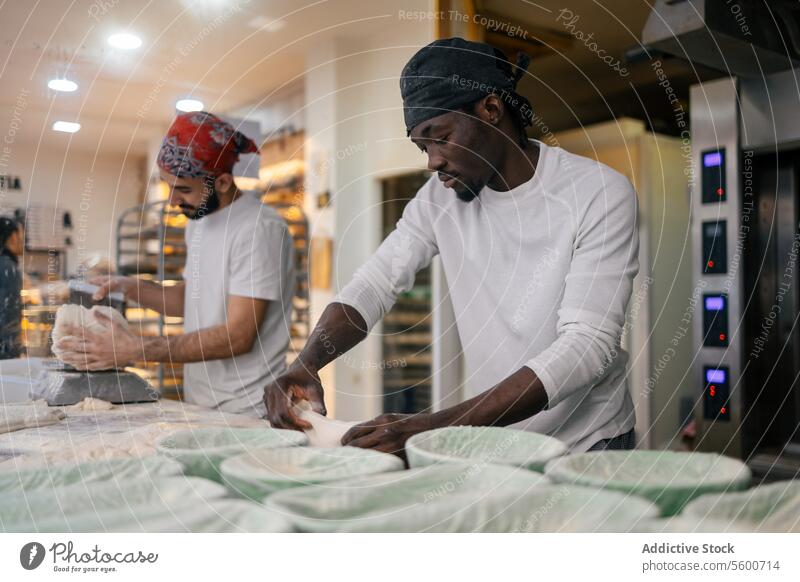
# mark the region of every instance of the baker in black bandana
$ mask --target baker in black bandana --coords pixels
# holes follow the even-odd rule
[[[501,51],[486,44],[451,38],[436,41],[421,49],[406,65],[401,76],[400,84],[407,134],[429,157],[429,168],[464,201],[471,201],[487,185],[497,190],[509,190],[508,182],[518,175],[532,175],[538,149],[529,142],[524,129],[531,124],[532,110],[529,100],[517,93],[516,87],[531,60],[521,52],[513,64]]]
[[[285,375],[266,387],[265,399],[273,427],[308,428],[291,407],[292,402],[307,399],[318,412],[324,412],[323,391],[317,371],[360,342],[394,305],[400,293],[411,290],[417,272],[438,255],[446,279],[464,356],[465,380],[461,387],[462,403],[432,413],[386,414],[352,427],[342,438],[342,444],[404,455],[406,440],[417,433],[452,425],[509,426],[559,438],[572,451],[633,447],[634,405],[625,385],[627,354],[619,345],[638,262],[636,194],[626,177],[597,162],[526,137],[532,118],[531,104],[516,90],[530,60],[522,54],[514,62],[489,45],[453,38],[433,42],[416,53],[402,71],[400,84],[407,135],[427,157],[428,168],[435,173],[407,205],[398,224],[323,313],[303,350]]]

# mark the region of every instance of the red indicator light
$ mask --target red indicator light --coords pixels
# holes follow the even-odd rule
[[[707,265],[709,268],[713,268],[714,266],[714,262],[713,260],[709,260],[707,264]]]
[[[710,396],[715,396],[716,392],[715,386],[713,385],[711,385],[710,388]]]
[[[718,195],[719,196],[723,196],[724,194],[724,189],[720,187],[721,188],[717,188],[716,192]]]
[[[719,335],[719,337],[720,341],[724,341],[726,337],[727,336],[723,333]]]
[[[720,414],[725,414],[727,412],[727,408],[725,407],[721,407],[720,410]]]

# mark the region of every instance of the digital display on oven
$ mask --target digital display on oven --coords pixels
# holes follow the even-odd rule
[[[704,167],[719,167],[722,163],[722,157],[721,152],[717,151],[718,152],[713,152],[707,153],[703,155],[703,163]]]

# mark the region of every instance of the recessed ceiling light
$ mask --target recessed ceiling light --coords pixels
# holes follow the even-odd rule
[[[286,24],[286,20],[275,20],[262,16],[258,16],[247,23],[249,27],[262,31],[273,33],[285,28]]]
[[[132,50],[138,48],[142,45],[142,39],[133,33],[121,32],[123,33],[117,33],[109,36],[107,40],[109,45],[116,48],[127,50]]]
[[[81,126],[80,123],[63,121],[57,121],[53,123],[52,130],[56,131],[68,133],[75,133],[80,130]]]
[[[69,80],[65,78],[55,78],[48,81],[48,87],[52,90],[62,92],[73,92],[77,90],[78,86],[74,81]]]
[[[175,106],[178,111],[186,112],[190,112],[199,111],[203,110],[204,106],[203,102],[199,100],[191,98],[184,98],[186,99],[181,99],[176,102]]]
[[[268,24],[263,28],[268,32],[276,32],[286,27],[286,22],[283,20],[276,20]]]

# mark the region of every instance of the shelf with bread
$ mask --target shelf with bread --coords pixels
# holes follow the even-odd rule
[[[308,261],[309,245],[309,224],[303,209],[304,203],[304,190],[303,186],[305,174],[304,145],[304,132],[298,132],[285,132],[264,142],[260,148],[261,156],[258,180],[241,183],[257,191],[262,202],[274,208],[286,221],[294,242],[295,258],[296,287],[293,299],[290,333],[290,344],[286,360],[290,363],[304,346],[310,331],[309,308]]]
[[[164,183],[153,183],[151,190],[153,202],[125,210],[119,217],[117,232],[117,271],[121,275],[156,281],[168,286],[180,282],[186,258],[186,248],[183,234],[187,219],[180,211],[167,205],[168,190]],[[144,337],[163,337],[181,334],[183,330],[183,319],[179,317],[169,317],[133,304],[127,307],[125,315],[133,331]],[[150,362],[139,362],[134,367],[136,373],[145,378],[166,398],[181,400],[183,395],[181,364]]]

